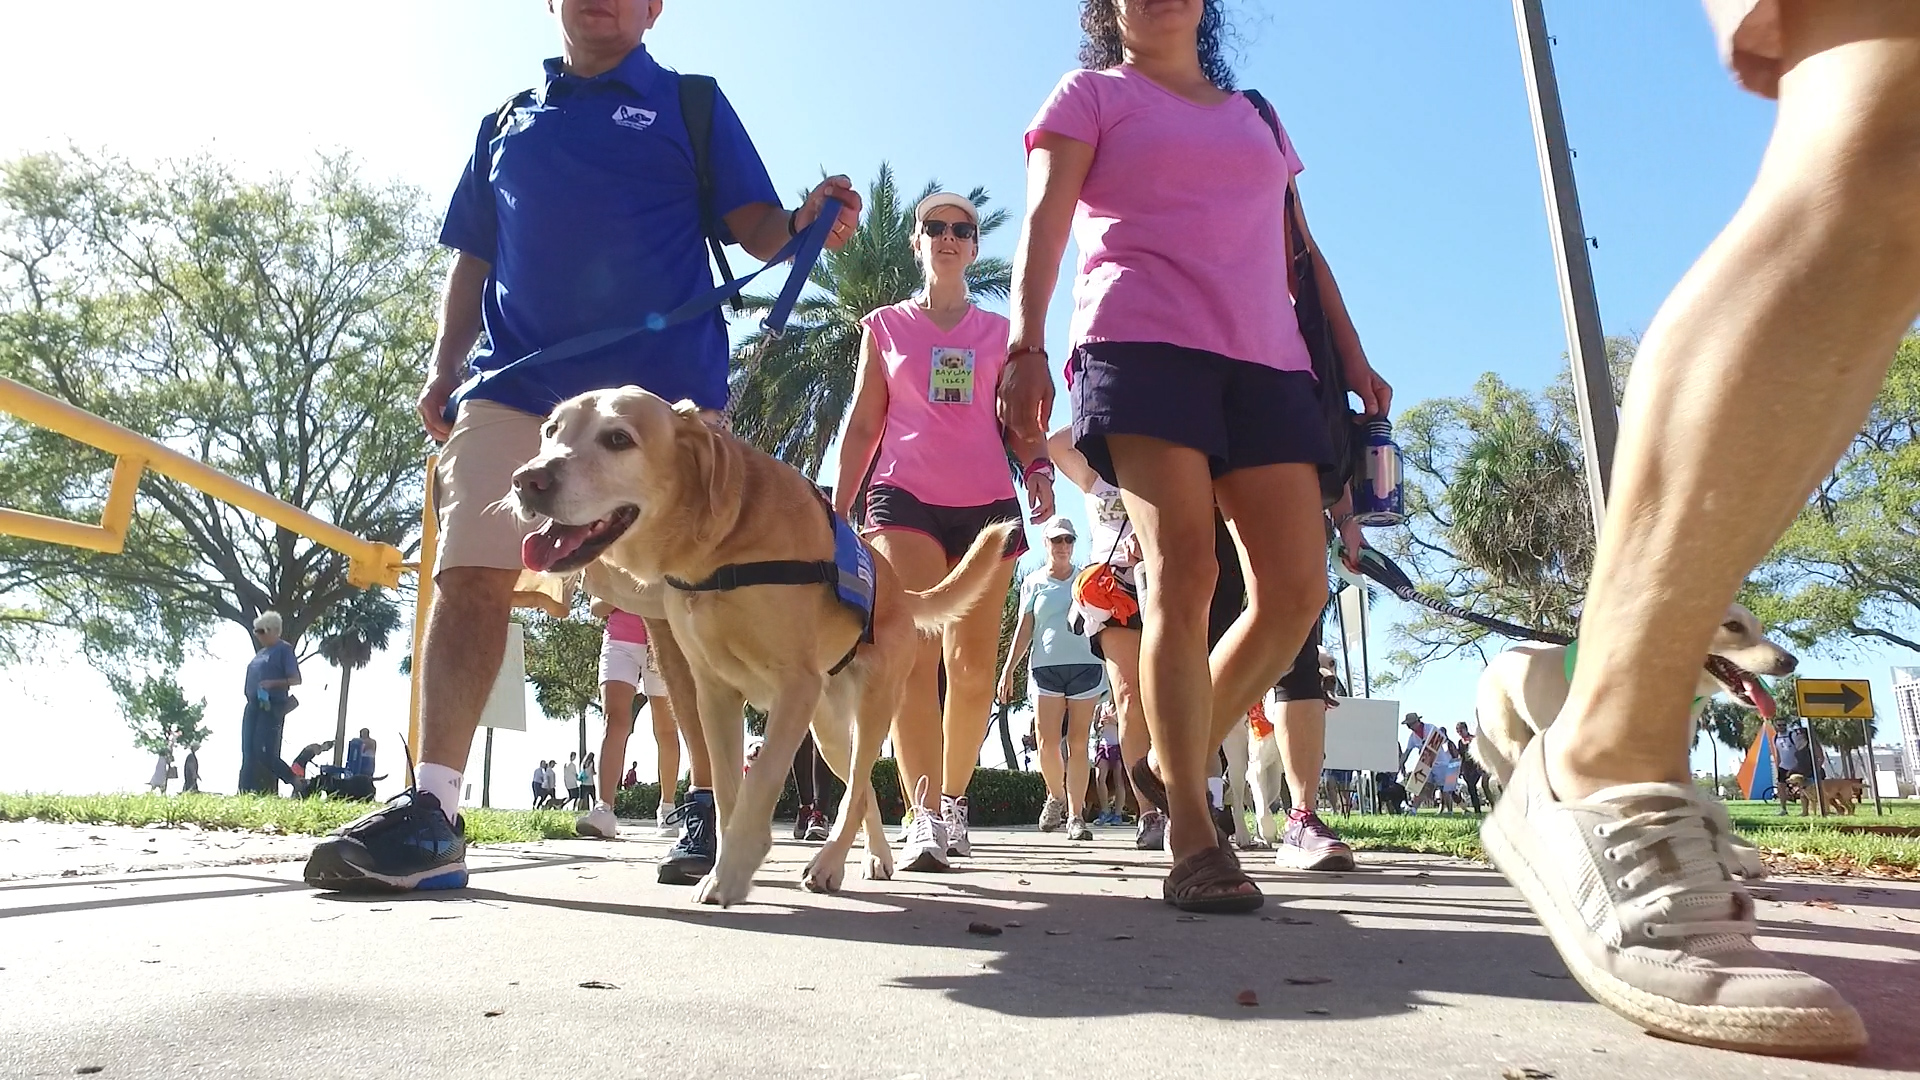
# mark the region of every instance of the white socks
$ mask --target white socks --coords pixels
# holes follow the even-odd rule
[[[459,811],[462,779],[462,773],[449,767],[431,763],[421,763],[415,768],[416,790],[435,796],[449,823],[455,822]]]

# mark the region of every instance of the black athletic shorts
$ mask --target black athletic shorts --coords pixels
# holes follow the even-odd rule
[[[1042,694],[1073,699],[1083,699],[1096,693],[1102,685],[1104,677],[1104,667],[1098,664],[1070,664],[1032,667],[1030,671],[1031,680],[1036,690]]]
[[[1103,479],[1117,484],[1106,440],[1110,435],[1141,435],[1198,450],[1208,456],[1210,473],[1216,477],[1247,468],[1290,463],[1321,465],[1332,461],[1332,451],[1312,372],[1286,371],[1201,350],[1160,342],[1093,342],[1077,348],[1070,362],[1074,445]]]
[[[1275,686],[1275,696],[1278,701],[1311,701],[1324,699],[1324,684],[1319,665],[1320,628],[1317,621],[1291,667]]]
[[[951,507],[927,504],[906,490],[892,485],[876,484],[867,489],[866,523],[872,530],[902,529],[922,533],[940,543],[949,560],[957,560],[963,556],[983,529],[996,522],[1011,521],[1021,526],[1024,513],[1017,498],[1010,498],[979,506]],[[1003,553],[1005,558],[1016,558],[1029,550],[1023,527],[1018,527],[1009,538]]]

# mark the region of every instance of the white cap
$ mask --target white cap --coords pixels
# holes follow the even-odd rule
[[[1077,539],[1077,533],[1071,520],[1063,515],[1054,518],[1048,523],[1043,532],[1043,538],[1050,541],[1061,537],[1073,539]]]
[[[914,216],[916,222],[922,222],[932,210],[943,206],[956,208],[966,213],[976,226],[979,222],[979,215],[976,205],[964,196],[949,192],[938,192],[923,199],[916,207]]]

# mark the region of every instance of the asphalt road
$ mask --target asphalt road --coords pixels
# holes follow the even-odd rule
[[[687,889],[657,885],[651,863],[666,846],[647,827],[620,842],[560,841],[476,851],[472,887],[460,893],[372,899],[316,894],[299,882],[301,840],[149,830],[0,823],[0,1075],[138,1077],[858,1077],[1402,1077],[1864,1077],[1920,1071],[1920,885],[1859,880],[1777,879],[1759,887],[1766,943],[1845,988],[1867,1017],[1874,1048],[1855,1064],[1809,1064],[1697,1049],[1647,1037],[1585,999],[1510,888],[1487,867],[1456,860],[1379,854],[1346,876],[1258,871],[1270,903],[1258,916],[1184,917],[1158,900],[1162,855],[1136,852],[1118,829],[1085,846],[1026,830],[981,830],[965,872],[860,882],[833,898],[803,893],[795,883],[810,846],[780,841],[748,904],[723,911],[690,906]]]

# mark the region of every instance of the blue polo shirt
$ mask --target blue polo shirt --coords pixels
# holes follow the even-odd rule
[[[689,134],[680,112],[678,74],[660,66],[640,45],[615,68],[591,79],[568,75],[558,58],[545,61],[546,80],[501,128],[491,113],[482,122],[471,158],[451,201],[439,242],[491,264],[483,305],[485,338],[456,400],[485,399],[542,415],[574,393],[638,384],[672,401],[690,397],[703,408],[722,409],[727,403],[728,337],[721,312],[551,363],[510,364],[581,334],[642,324],[649,313],[670,311],[713,285],[700,222],[698,189]],[[781,202],[741,121],[724,97],[716,94],[710,146],[717,215],[751,204]]]

